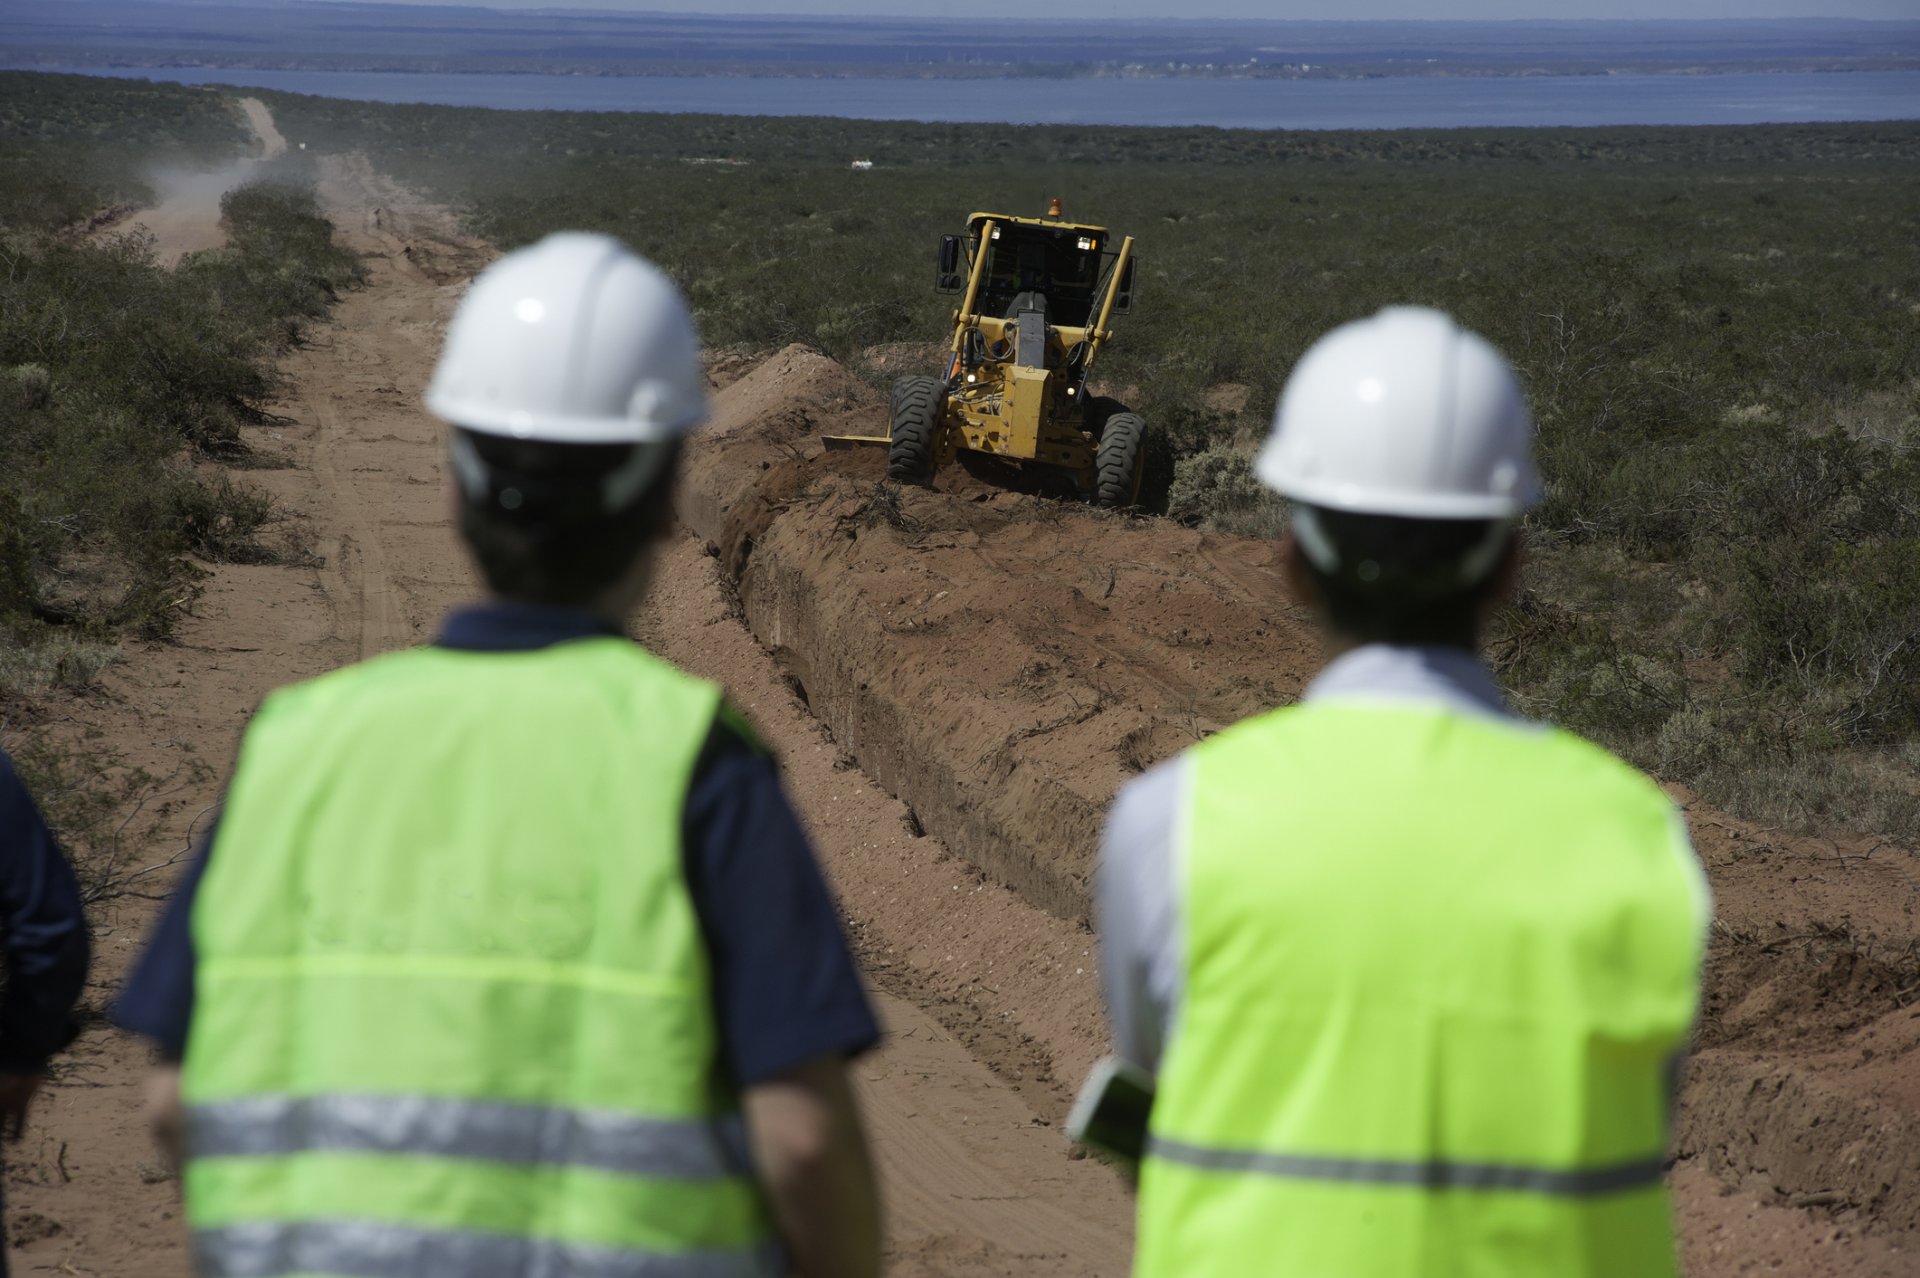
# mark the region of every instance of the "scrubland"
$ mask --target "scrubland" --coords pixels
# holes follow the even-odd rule
[[[1291,362],[1325,328],[1393,302],[1448,308],[1512,354],[1535,405],[1549,498],[1526,523],[1531,562],[1520,597],[1494,621],[1492,655],[1519,705],[1590,735],[1740,813],[1800,829],[1846,827],[1920,840],[1920,261],[1910,211],[1920,204],[1920,125],[1271,133],[498,112],[266,95],[286,136],[317,149],[356,149],[462,209],[471,227],[505,249],[562,226],[613,231],[662,263],[690,293],[710,345],[762,349],[803,341],[879,378],[864,358],[877,345],[939,339],[953,301],[931,292],[934,241],[976,208],[1036,211],[1058,194],[1071,214],[1136,235],[1144,268],[1138,302],[1101,374],[1156,431],[1157,510],[1226,533],[1270,534],[1282,512],[1251,483],[1245,462]],[[175,442],[171,465],[140,462],[143,473],[186,475],[228,521],[173,520],[184,552],[235,553],[254,517],[180,460],[228,448],[264,383],[212,378],[121,405]],[[260,355],[352,272],[345,262],[295,271],[282,264],[266,297],[218,335],[135,318],[142,332],[164,327],[213,366],[235,331]],[[92,109],[184,126],[212,95],[33,76],[97,107],[67,106],[70,139]],[[24,310],[9,303],[3,362],[22,388],[6,410],[50,422],[65,375],[12,335]],[[238,234],[233,249],[180,273],[179,299],[231,296],[249,252]],[[146,281],[137,246],[35,249],[48,290],[66,253]],[[47,564],[78,546],[40,521],[20,520],[5,544],[41,547],[19,562]],[[27,164],[48,144],[4,102],[5,165]],[[10,615],[72,628],[9,585]],[[284,193],[272,197],[291,226],[313,212]],[[101,433],[118,418],[66,401]]]
[[[359,263],[335,245],[310,190],[266,181],[229,190],[220,202],[229,242],[168,269],[156,262],[151,235],[110,218],[149,198],[148,173],[228,164],[249,138],[232,99],[216,93],[74,77],[0,75],[0,421],[0,729],[34,721],[36,698],[52,690],[85,691],[127,637],[163,641],[192,599],[208,562],[266,560],[302,553],[294,540],[274,536],[277,511],[243,476],[254,459],[241,427],[267,421],[277,357],[360,271]],[[70,841],[113,841],[115,801],[84,784],[98,762],[55,746],[43,733],[8,740]]]
[[[1231,532],[1272,533],[1281,513],[1250,481],[1245,463],[1288,368],[1316,334],[1387,303],[1446,307],[1513,355],[1535,406],[1549,497],[1526,524],[1531,563],[1520,597],[1495,620],[1492,654],[1515,699],[1742,813],[1799,829],[1844,826],[1920,840],[1920,255],[1911,232],[1920,197],[1920,125],[1269,133],[492,112],[274,98],[288,136],[365,149],[464,208],[472,226],[505,249],[563,225],[614,231],[663,263],[691,294],[710,343],[762,348],[803,341],[856,366],[873,345],[940,337],[953,302],[930,291],[934,239],[976,208],[1037,211],[1058,194],[1070,213],[1137,236],[1144,283],[1103,375],[1156,429],[1160,507],[1173,517]]]

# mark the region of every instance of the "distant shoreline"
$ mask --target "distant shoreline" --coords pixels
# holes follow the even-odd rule
[[[1869,59],[1815,59],[1675,65],[1670,63],[1587,65],[1571,62],[1554,65],[1406,64],[1385,68],[1345,66],[1154,66],[1137,64],[967,63],[890,64],[878,63],[727,63],[663,61],[586,65],[573,61],[507,63],[466,59],[277,56],[246,59],[61,53],[40,49],[19,49],[0,43],[0,65],[19,70],[84,71],[300,72],[326,74],[411,75],[535,75],[604,78],[959,81],[1036,80],[1349,81],[1396,79],[1598,79],[1631,76],[1694,78],[1734,75],[1831,75],[1920,71],[1920,55],[1895,54]]]
[[[1694,76],[1416,77],[1306,80],[1081,78],[978,81],[860,77],[720,77],[360,72],[136,67],[60,68],[68,74],[195,84],[224,84],[330,100],[498,110],[741,117],[793,117],[970,125],[1338,131],[1462,129],[1796,125],[1920,120],[1920,70],[1851,74],[1759,73]]]
[[[22,14],[0,31],[0,61],[22,66],[297,72],[895,80],[1349,81],[1387,79],[1581,79],[1624,75],[1668,77],[1920,70],[1920,20],[1764,19],[1733,20],[1299,21],[1278,19],[1056,18],[1039,5],[1017,20],[987,20],[950,13],[928,16],[741,15],[635,11],[286,3],[282,0],[66,0]]]

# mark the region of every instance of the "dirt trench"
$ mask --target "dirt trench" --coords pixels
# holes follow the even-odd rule
[[[872,428],[877,395],[825,356],[795,347],[764,362],[718,395],[715,417],[691,451],[682,502],[685,522],[712,543],[740,592],[750,626],[787,669],[808,705],[861,764],[985,872],[1063,920],[1085,920],[1087,883],[1100,819],[1119,782],[1237,718],[1293,697],[1314,665],[1315,642],[1283,599],[1272,548],[1013,493],[950,467],[937,492],[882,485],[883,452],[823,453],[820,432]]]
[[[824,452],[819,433],[871,433],[885,413],[882,395],[817,353],[793,347],[744,372],[731,367],[711,425],[691,451],[681,511],[736,591],[742,616],[844,756],[905,801],[913,827],[938,835],[981,876],[1080,932],[1100,813],[1126,778],[1229,721],[1292,698],[1317,664],[1315,640],[1284,599],[1271,547],[1015,494],[951,466],[930,491],[883,485],[881,452]],[[1676,1125],[1676,1190],[1690,1272],[1734,1274],[1765,1263],[1837,1273],[1913,1273],[1920,1223],[1920,866],[1911,851],[1861,839],[1796,839],[1717,813],[1676,788],[1716,891],[1717,911],[1703,1020]],[[983,1004],[1045,1050],[1057,1084],[1076,1077],[1100,1040],[1016,1000],[989,998]],[[937,970],[996,961],[992,947],[974,946]]]

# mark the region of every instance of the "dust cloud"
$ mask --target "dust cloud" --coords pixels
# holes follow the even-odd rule
[[[258,161],[246,157],[211,171],[194,171],[172,166],[158,166],[143,176],[155,194],[155,204],[136,213],[130,222],[144,227],[155,236],[155,255],[163,265],[174,266],[184,255],[221,246],[226,239],[221,220],[220,201],[227,192],[247,182],[258,169]]]
[[[254,136],[259,155],[239,158],[213,170],[158,163],[142,175],[155,194],[155,204],[132,215],[128,224],[143,226],[154,235],[156,258],[170,268],[187,254],[221,246],[226,241],[221,222],[220,200],[226,193],[256,177],[264,164],[285,154],[288,145],[274,125],[270,112],[257,98],[244,98],[238,103]]]

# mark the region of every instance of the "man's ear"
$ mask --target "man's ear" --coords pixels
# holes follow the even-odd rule
[[[1321,611],[1321,598],[1313,575],[1305,554],[1291,529],[1282,534],[1279,543],[1282,573],[1292,600],[1299,606],[1317,614]]]
[[[677,458],[668,464],[668,468],[655,482],[654,490],[647,499],[654,504],[653,527],[649,537],[649,542],[667,542],[681,530],[676,508],[680,482],[680,466]]]
[[[1509,532],[1507,544],[1495,568],[1481,615],[1489,615],[1511,600],[1518,587],[1520,574],[1525,562],[1525,553],[1520,533],[1517,527]]]

